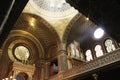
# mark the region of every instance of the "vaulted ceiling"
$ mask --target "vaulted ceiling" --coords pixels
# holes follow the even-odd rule
[[[69,35],[67,40],[68,44],[74,40],[78,41],[80,43],[85,43],[84,41],[88,42],[90,44],[89,42],[90,40],[89,39],[92,39],[91,37],[88,39],[88,33],[89,34],[93,34],[88,31],[92,28],[89,26],[96,26],[95,24],[97,24],[97,26],[101,25],[102,25],[106,32],[118,41],[119,41],[119,28],[118,30],[119,24],[119,18],[120,6],[117,0],[112,1],[108,0],[104,1],[98,0],[94,1],[88,0],[89,1],[81,0],[73,0],[75,1],[69,0],[65,0],[69,3],[65,3],[65,1],[64,0],[60,1],[55,0],[54,2],[45,0],[30,0],[23,10],[24,14],[23,14],[19,17],[15,26],[14,29],[21,29],[30,33],[36,36],[40,41],[44,47],[46,52],[50,46],[56,44],[55,42],[60,40],[57,38],[63,36],[64,39],[64,35],[66,32],[64,33],[64,30],[71,25],[72,21],[75,24],[72,24],[73,28],[71,28]],[[7,35],[13,26],[13,22],[14,24],[16,19],[15,19],[14,15],[9,16],[12,17],[10,22],[9,19],[4,28],[0,37],[1,41],[1,46]],[[87,24],[85,21],[83,17],[83,16],[74,22],[75,20],[76,19],[72,19],[77,13],[77,11],[68,4],[70,4],[74,7],[81,13],[86,16],[90,18],[91,22],[92,20],[94,24],[87,22]],[[13,9],[14,14],[17,10],[18,11],[15,6]],[[6,7],[1,9],[1,10],[5,9],[6,12],[7,10],[8,5]],[[16,5],[19,6],[18,3],[20,2],[16,2]],[[31,21],[35,22],[33,23],[35,24],[31,24]],[[55,35],[51,37],[52,34],[57,34]],[[60,24],[63,22],[65,22],[65,24]],[[17,13],[16,18],[19,16]],[[48,3],[53,3],[53,5],[52,5]],[[19,8],[22,10],[23,8],[24,7]],[[4,14],[1,18],[2,20],[3,18]],[[47,26],[49,28],[47,28],[43,26]],[[1,11],[3,15],[5,12],[4,13]],[[67,24],[70,24],[70,25],[67,26]],[[53,38],[56,38],[54,41]],[[8,4],[10,5],[10,1]],[[42,18],[38,17],[41,16]],[[53,26],[54,28],[54,29],[52,28]],[[22,5],[23,6],[26,4]],[[38,27],[33,27],[36,26]],[[5,36],[2,35],[4,34]],[[13,18],[14,20],[12,20]],[[86,41],[87,39],[88,41]],[[39,16],[36,16],[37,15]],[[44,21],[41,21],[42,20]],[[71,22],[70,21],[71,19]],[[85,39],[86,37],[86,40]]]
[[[23,2],[21,1],[16,1],[13,8],[10,13],[10,15],[1,32],[0,37],[0,47],[1,47],[6,38],[9,33],[10,36],[17,35],[14,39],[12,38],[8,41],[7,48],[6,47],[4,50],[4,54],[8,54],[7,49],[8,48],[10,43],[8,43],[13,41],[17,39],[18,39],[18,43],[21,39],[21,43],[25,43],[29,45],[30,46],[32,45],[33,50],[34,49],[33,62],[38,61],[39,58],[37,53],[41,53],[42,51],[40,52],[36,50],[39,50],[42,46],[44,53],[48,53],[50,48],[51,50],[51,54],[54,53],[52,50],[57,50],[55,45],[59,43],[61,39],[68,44],[75,40],[79,42],[82,48],[88,48],[92,47],[93,43],[97,42],[99,40],[94,40],[93,37],[93,33],[96,27],[100,24],[100,25],[104,25],[103,27],[107,32],[107,33],[113,37],[118,41],[120,41],[119,36],[120,38],[119,26],[120,10],[120,6],[117,0],[108,0],[104,1],[100,0],[94,0],[89,1],[83,0],[65,0],[69,2],[65,4],[64,0],[63,0],[59,1],[57,0],[53,0],[55,1],[53,5],[49,5],[50,0],[29,0],[28,4],[26,6],[27,1],[23,0]],[[8,10],[8,8],[10,4],[10,0],[5,1],[3,0],[5,2],[1,4],[0,5],[1,6],[0,9],[0,19],[1,25],[5,18],[5,14]],[[30,38],[33,38],[41,44],[40,48],[33,43]],[[91,21],[86,21],[86,16],[88,16],[89,17]],[[7,55],[4,55],[6,60],[10,61]],[[69,3],[76,8],[77,10],[70,6],[68,3]],[[63,1],[62,6],[58,5],[56,5],[62,2]],[[5,64],[9,64],[9,61],[8,63],[4,63],[3,67]],[[3,56],[2,61],[4,61],[4,57]],[[29,37],[28,34],[31,36],[33,37]],[[78,11],[76,11],[79,10],[79,14]],[[5,5],[2,4],[7,4]]]
[[[120,19],[119,21],[120,15],[120,4],[118,0],[66,0],[70,5],[74,7],[80,12],[89,17],[90,19],[91,20],[98,25],[102,26],[109,35],[110,35],[119,42],[120,42],[120,37],[119,39],[120,35],[119,27]]]
[[[27,14],[24,13],[22,14],[21,14],[15,25],[12,30],[22,30],[27,32],[33,35],[33,37],[34,35],[36,39],[40,41],[39,42],[42,44],[44,51],[45,49],[45,53],[47,53],[47,52],[51,46],[57,45],[57,44],[60,40],[59,41],[59,37],[57,33],[52,27],[52,26],[43,19],[40,17],[35,15],[29,14],[25,13]]]

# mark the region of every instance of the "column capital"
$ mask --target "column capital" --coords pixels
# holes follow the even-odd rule
[[[58,44],[58,51],[61,50],[66,50],[66,43],[61,42],[61,43]]]
[[[66,54],[67,55],[66,47],[66,43],[61,42],[61,44],[60,42],[58,46],[58,50],[57,54],[60,55]]]

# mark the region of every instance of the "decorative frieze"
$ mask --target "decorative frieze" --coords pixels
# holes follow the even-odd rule
[[[21,73],[25,73],[28,77],[29,80],[32,80],[32,76],[33,76],[35,70],[35,66],[31,65],[26,65],[19,62],[14,62],[12,66],[12,68],[8,76],[8,77],[11,76],[14,78],[15,78]]]
[[[90,71],[98,69],[102,67],[107,66],[113,63],[120,61],[120,49],[117,50],[111,53],[109,53],[103,56],[93,60],[94,61],[87,62],[73,68],[68,70],[63,73],[63,77],[64,79],[72,77],[83,74],[84,73],[86,73]]]
[[[60,73],[59,73],[56,75],[50,77],[49,80],[64,80],[69,79],[73,77],[87,73],[87,72],[97,70],[101,68],[102,67],[108,66],[116,62],[120,61],[120,49],[117,49],[116,51],[109,53],[105,54],[105,55],[91,61],[83,63],[84,64],[80,64],[80,65],[67,70],[63,71]]]

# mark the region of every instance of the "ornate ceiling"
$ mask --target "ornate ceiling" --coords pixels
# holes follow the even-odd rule
[[[78,14],[78,11],[76,10],[63,0],[57,1],[59,0],[30,0],[27,4],[23,11],[23,13],[28,13],[36,15],[41,17],[45,19],[43,20],[45,20],[50,24],[51,24],[54,29],[55,29],[58,34],[61,40],[63,35],[65,28],[66,30],[66,27],[69,23],[72,18],[77,14]],[[62,6],[57,8],[54,6],[57,6],[59,5]],[[52,2],[53,6],[50,5]],[[64,21],[64,25],[63,23]]]
[[[23,11],[23,12],[32,13],[36,14],[48,19],[49,18],[54,19],[58,18],[56,19],[61,19],[71,17],[69,16],[74,16],[79,12],[76,10],[67,3],[66,4],[65,0],[30,0],[27,5]]]
[[[31,0],[32,3],[35,3],[38,7],[46,10],[52,12],[62,12],[67,10],[71,8],[71,7],[67,2],[66,4],[65,0]]]
[[[87,38],[92,36],[89,36],[93,34],[90,33],[95,26],[91,21],[87,21],[85,16],[80,13],[78,15],[78,11],[76,10],[63,0],[60,1],[56,0],[30,0],[27,4],[23,11],[23,12],[18,19],[13,29],[14,30],[21,30],[26,32],[34,36],[39,42],[42,46],[44,50],[43,51],[44,53],[48,53],[50,48],[53,46],[54,46],[58,47],[58,43],[61,41],[62,41],[68,44],[74,40],[78,41],[80,43],[85,43],[86,39],[89,45],[90,42],[89,42],[91,38]],[[89,35],[87,35],[88,33]],[[87,47],[87,44],[86,45]]]
[[[76,14],[79,12],[77,11],[69,5],[63,0],[61,1],[53,0],[53,2],[46,0],[30,0],[23,11],[23,12],[18,19],[13,29],[14,30],[22,30],[27,32],[32,35],[39,41],[43,48],[44,53],[48,53],[50,48],[53,46],[59,47],[57,46],[61,39],[62,40],[68,43],[68,44],[74,40],[77,40],[80,44],[82,40],[83,41],[87,40],[89,38],[85,39],[85,34],[87,34],[88,30],[89,30],[95,26],[92,22],[88,21],[87,21],[85,16],[79,13],[77,17]],[[68,15],[73,13],[74,12],[75,12],[74,15],[68,17],[62,17],[66,15],[68,14],[66,14],[64,15],[65,12],[69,13]],[[56,6],[61,5],[62,3],[62,6],[57,8]],[[52,6],[48,3],[53,3],[53,5]],[[51,14],[51,13],[58,14],[56,15]],[[44,14],[45,16],[45,17],[41,15]],[[61,16],[59,15],[62,14],[64,14]],[[50,19],[53,18],[54,16],[54,19]],[[51,9],[55,8],[54,9],[54,10]],[[57,15],[57,19],[56,17]],[[43,12],[45,13],[42,13]],[[58,18],[59,17],[61,18]],[[88,38],[88,35],[87,36]],[[89,45],[89,42],[88,43]]]
[[[7,46],[8,45],[12,43],[14,45],[20,41],[20,43],[25,44],[27,44],[29,46],[34,46],[34,49],[36,46],[36,49],[35,50],[39,52],[36,52],[33,50],[36,55],[40,54],[41,55],[42,55],[41,59],[42,58],[46,57],[47,55],[45,56],[45,54],[47,54],[50,48],[53,46],[57,46],[57,45],[60,41],[59,37],[57,33],[52,26],[43,19],[35,15],[29,14],[21,14],[15,25],[11,31],[9,35],[7,40],[6,40],[5,44],[7,44],[7,45],[4,46]],[[10,43],[8,44],[8,42],[12,42]],[[13,42],[18,41],[15,43]],[[11,46],[10,48],[12,49]],[[12,36],[14,37],[11,37]],[[38,49],[40,50],[37,50]]]
[[[119,21],[120,15],[120,4],[119,0],[66,0],[71,6],[75,7],[78,11],[84,13],[87,17],[88,15],[90,19],[95,23],[102,26],[106,32],[116,40],[118,41],[116,42],[120,42],[120,37],[119,39],[120,35],[119,27],[120,19]]]
[[[35,15],[29,14],[21,14],[21,15],[17,21],[14,28],[12,29],[15,30],[22,30],[27,32],[35,37],[42,45],[45,52],[46,54],[48,50],[51,46],[57,45],[57,44],[60,40],[59,41],[59,37],[57,33],[52,26],[43,19]]]
[[[15,52],[15,48],[18,46],[22,46],[26,47],[30,51],[30,55],[29,60],[31,63],[32,64],[34,63],[39,65],[40,61],[47,59],[54,58],[54,57],[58,52],[57,50],[67,44],[68,44],[74,40],[78,41],[83,49],[87,46],[91,47],[91,45],[93,45],[98,41],[93,40],[92,33],[97,26],[93,23],[91,21],[87,21],[85,16],[80,13],[68,4],[63,0],[29,0],[28,4],[26,6],[16,22],[4,44],[2,48],[4,51],[3,53],[0,48],[0,55],[3,54],[3,56],[1,62],[3,62],[5,58],[5,61],[2,66],[3,68],[5,64],[6,65],[4,69],[7,69],[6,70],[4,74],[6,74],[9,66],[9,63],[13,61],[14,60],[16,60],[13,53]],[[61,44],[62,40],[64,44],[64,45]],[[1,66],[0,67],[0,69],[3,69]]]
[[[13,50],[14,46],[13,45],[18,44],[19,41],[21,45],[22,44],[25,44],[29,46],[34,46],[30,48],[35,49],[36,51],[31,52],[36,54],[32,55],[34,56],[32,57],[36,56],[36,60],[37,58],[41,58],[37,56],[42,56],[42,58],[47,57],[44,55],[52,51],[52,47],[56,48],[57,49],[53,49],[57,51],[58,45],[60,42],[60,37],[62,40],[62,37],[64,33],[64,31],[72,18],[79,12],[76,10],[68,4],[63,0],[60,1],[56,0],[30,0],[25,7],[23,11],[16,22],[9,35],[7,41],[4,43],[8,45],[4,45],[3,48],[7,47]],[[10,55],[12,52],[13,51],[10,51]],[[42,55],[38,55],[37,53],[41,54]],[[13,56],[11,59],[13,60]],[[65,22],[65,24],[62,23]],[[11,44],[12,46],[12,48],[11,48]],[[33,62],[35,61],[33,60],[32,60]],[[16,43],[13,42],[15,41]],[[56,53],[55,51],[54,54]],[[18,38],[18,42],[17,40]],[[52,4],[49,4],[50,3]],[[9,55],[9,52],[8,53]]]

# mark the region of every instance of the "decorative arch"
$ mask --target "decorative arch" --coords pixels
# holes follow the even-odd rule
[[[22,13],[17,21],[17,23],[15,25],[14,29],[15,29],[21,29],[30,33],[34,36],[36,37],[36,40],[37,38],[39,42],[40,42],[44,49],[44,53],[47,54],[48,54],[48,51],[50,47],[54,45],[58,46],[61,41],[58,34],[55,29],[54,29],[52,25],[51,25],[45,20],[41,17],[37,15],[28,13]],[[36,24],[30,24],[30,20],[34,20],[32,21]],[[18,28],[18,26],[20,26],[22,27]],[[30,26],[28,27],[25,26]],[[24,23],[25,21],[25,25]]]
[[[66,28],[65,31],[63,35],[62,42],[66,43],[67,41],[68,36],[70,31],[74,24],[82,15],[83,14],[78,13],[70,22]]]
[[[92,51],[89,49],[87,49],[85,53],[86,57],[86,61],[94,60],[93,59]]]
[[[110,38],[106,38],[103,43],[106,51],[107,53],[111,52],[115,50],[117,45],[116,45],[114,40]]]
[[[92,33],[94,29],[96,26],[91,20],[87,20],[86,17],[87,16],[82,15],[84,14],[78,13],[71,21],[66,28],[66,29],[63,36],[62,40],[65,44],[66,42],[66,47],[72,42],[75,40],[76,41],[80,44],[80,48],[84,50],[83,51],[88,48],[92,47],[92,45],[93,45],[95,41],[92,37],[93,36]]]
[[[35,59],[40,59],[46,57],[44,55],[44,51],[43,47],[39,41],[37,40],[39,39],[37,39],[31,34],[25,31],[21,30],[12,30],[9,36],[6,40],[4,44],[3,45],[2,49],[7,52],[4,53],[8,53],[8,55],[10,59],[10,60],[14,61],[15,59],[13,55],[12,56],[13,52],[13,48],[18,44],[23,45],[23,44],[29,47],[31,51],[32,55],[31,53],[31,57],[29,58],[35,57],[35,55],[36,53],[37,56],[38,58]],[[37,50],[35,51],[34,49],[35,49]],[[33,48],[35,47],[36,47],[37,48]],[[33,47],[31,46],[35,46]],[[34,55],[33,53],[34,53],[35,53]]]
[[[104,53],[101,45],[100,44],[96,44],[94,47],[94,49],[96,57],[99,57],[104,55]]]
[[[52,26],[52,25],[49,24],[46,20],[39,16],[34,14],[27,13],[23,13],[20,15],[27,15],[31,16],[35,18],[40,22],[42,22],[45,26],[46,27],[53,33],[57,41],[60,42],[60,40],[59,36],[57,32]]]
[[[35,46],[33,47],[29,47],[33,50],[30,50],[34,53],[30,59],[31,60],[31,64],[37,64],[41,61],[40,60],[47,58],[46,57],[47,52],[51,45],[58,45],[58,44],[60,41],[59,37],[56,31],[49,23],[39,16],[35,15],[36,14],[22,13],[17,20],[9,35],[8,36],[8,37],[5,41],[2,47],[2,49],[4,52],[2,54],[2,59],[0,60],[5,60],[4,65],[6,65],[6,67],[2,66],[0,66],[4,68],[1,68],[6,70],[6,71],[2,70],[1,72],[3,72],[5,76],[6,74],[7,76],[7,72],[9,70],[10,64],[15,60],[12,56],[12,61],[8,54],[8,48],[11,55],[12,51],[13,50],[9,50],[14,48],[14,46],[20,42],[20,44],[25,44],[29,46],[27,47],[31,46]],[[34,18],[39,27],[36,30],[35,27],[31,26],[30,25],[28,21],[30,18]],[[43,29],[43,34],[38,35],[35,35],[40,33],[38,32],[42,29]],[[42,39],[41,41],[41,36],[43,35],[43,41]],[[50,36],[49,39],[47,35],[51,35]],[[44,32],[47,34],[45,37],[44,34],[45,35]],[[32,49],[37,49],[36,51]],[[2,61],[0,64],[3,64]],[[45,30],[47,29],[47,31],[44,31]],[[46,46],[43,45],[45,44]],[[41,26],[42,28],[40,28]],[[40,48],[42,49],[39,49]]]

